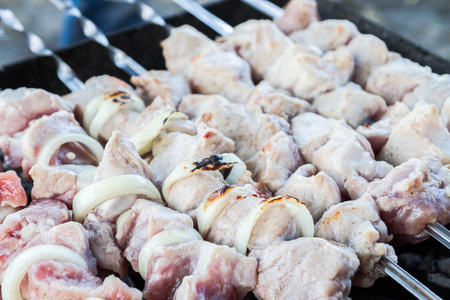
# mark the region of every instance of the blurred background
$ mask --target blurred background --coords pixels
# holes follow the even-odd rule
[[[450,0],[375,0],[371,1],[359,0],[332,0],[344,4],[375,22],[396,32],[426,49],[450,61]],[[79,29],[77,22],[70,21],[47,0],[0,0],[0,8],[9,8],[14,12],[27,29],[39,35],[49,48],[56,49],[70,46],[73,41],[67,38],[68,34],[67,28]],[[34,56],[27,49],[26,43],[22,35],[4,28],[4,35],[0,30],[0,67],[15,63]],[[120,18],[113,18],[108,9],[115,9],[119,4],[121,16],[135,13],[134,6],[105,2],[101,0],[89,0],[91,4],[96,1],[101,9],[92,9],[88,12],[90,17],[94,15],[106,21],[105,24],[114,24]],[[169,0],[142,0],[150,5],[165,18],[181,13],[181,9]],[[221,1],[222,0],[196,0],[202,4]],[[138,23],[121,23],[119,27],[134,26]],[[109,32],[116,29],[105,26],[102,30]]]

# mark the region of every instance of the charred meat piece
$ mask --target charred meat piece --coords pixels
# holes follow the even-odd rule
[[[279,242],[269,246],[264,249],[252,251],[248,256],[258,258],[258,279],[257,284],[253,292],[258,299],[293,299],[297,298],[306,299],[345,299],[350,292],[352,278],[359,266],[359,260],[351,248],[319,238],[299,238],[294,240]]]
[[[378,277],[384,276],[381,272],[375,268],[375,264],[385,255],[395,261],[397,260],[393,247],[387,244],[393,238],[388,233],[386,225],[380,218],[380,214],[375,202],[369,194],[364,194],[362,197],[356,200],[344,202],[333,206],[328,210],[324,214],[316,225],[316,236],[349,246],[354,250],[360,261],[360,265],[353,281],[354,286],[370,287]]]
[[[383,179],[373,182],[368,185],[366,190],[375,200],[380,210],[381,217],[388,227],[391,234],[393,234],[396,242],[401,243],[405,242],[416,243],[424,240],[428,238],[428,234],[423,231],[426,225],[434,222],[438,222],[444,225],[450,222],[450,169],[446,166],[442,166],[440,162],[435,158],[431,157],[425,157],[421,159],[413,158],[395,168]]]

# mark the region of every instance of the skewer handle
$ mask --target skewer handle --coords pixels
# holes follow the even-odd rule
[[[75,17],[80,21],[82,28],[84,34],[90,39],[96,42],[106,48],[109,52],[109,54],[115,65],[124,71],[131,76],[141,75],[147,72],[147,70],[125,53],[121,50],[111,45],[110,44],[105,34],[90,20],[82,15],[81,11],[75,6],[71,0],[49,0],[60,10],[66,12],[66,13]]]
[[[425,231],[449,249],[450,249],[450,231],[445,228],[444,226],[437,222],[436,222],[428,224],[425,228]]]
[[[58,77],[66,86],[69,90],[74,91],[80,90],[83,86],[83,82],[76,76],[74,72],[58,55],[48,48],[45,45],[42,39],[37,35],[33,33],[26,30],[23,25],[10,9],[0,9],[0,18],[5,25],[15,31],[22,33],[26,36],[28,46],[31,52],[39,56],[47,57],[51,57],[56,60],[57,66],[57,73]]]
[[[176,3],[191,14],[193,15],[212,29],[222,36],[225,36],[232,33],[234,28],[207,10],[199,4],[191,0],[172,0]]]
[[[431,300],[438,299],[442,299],[431,291],[429,288],[424,285],[414,277],[407,272],[393,261],[387,257],[383,256],[376,266],[379,269],[389,276],[401,285],[418,299]]]
[[[281,18],[284,14],[284,10],[271,2],[266,0],[240,0],[243,2],[257,10],[273,19]]]

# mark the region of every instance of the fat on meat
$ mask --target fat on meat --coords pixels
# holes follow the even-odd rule
[[[315,0],[291,0],[284,8],[284,13],[282,17],[274,20],[276,24],[284,33],[288,35],[293,32],[299,30],[306,28],[310,23],[321,20],[320,19],[317,8],[317,4]]]
[[[265,184],[272,193],[282,188],[292,173],[300,166],[304,164],[297,146],[292,137],[283,131],[279,131],[268,140],[267,144],[263,146],[262,150],[252,158],[246,161],[247,167],[252,171],[254,180]]]
[[[348,194],[352,200],[360,197],[364,191],[367,184],[375,179],[384,177],[393,167],[389,164],[383,161],[376,161],[370,144],[365,138],[350,127],[342,120],[337,120],[323,117],[319,115],[311,113],[304,113],[292,119],[292,128],[294,139],[298,146],[305,162],[313,164],[319,171],[323,171],[336,181],[341,191]]]
[[[240,228],[246,217],[257,204],[266,199],[266,195],[262,194],[251,185],[235,186],[232,187],[226,186],[212,194],[208,197],[208,201],[213,202],[220,198],[225,197],[227,205],[213,223],[205,239],[216,244],[225,245],[233,247],[238,229]],[[248,249],[252,250],[257,249],[261,249],[275,242],[297,238],[300,234],[290,214],[282,207],[275,207],[269,210],[260,217],[254,226],[249,239]]]
[[[361,125],[356,128],[356,131],[365,137],[370,143],[375,154],[377,154],[386,143],[391,133],[393,127],[397,125],[400,121],[410,113],[410,111],[406,105],[401,102],[396,102],[395,104],[388,107],[385,115],[378,121],[374,123]]]
[[[306,101],[302,99],[288,95],[285,91],[275,89],[266,81],[261,81],[255,88],[251,94],[247,105],[250,106],[256,105],[260,106],[263,112],[277,115],[286,119],[290,119],[304,112],[315,112],[315,109]]]
[[[32,200],[45,198],[49,198],[61,201],[71,210],[73,199],[77,192],[91,183],[92,177],[95,170],[95,166],[83,165],[72,165],[50,166],[42,166],[36,165],[31,168],[29,173],[33,181],[33,187],[31,193]]]
[[[83,300],[92,297],[97,297],[106,300],[138,300],[142,299],[142,293],[137,289],[128,287],[125,283],[118,278],[112,275],[106,277],[103,281],[87,270],[73,263],[46,260],[33,265],[22,282],[21,289],[24,299],[31,300],[55,299],[66,300]]]
[[[270,138],[280,131],[284,131],[289,133],[289,123],[284,119],[278,116],[270,114],[264,114],[258,106],[247,107],[241,104],[233,103],[218,95],[189,95],[183,98],[180,104],[179,109],[191,117],[196,118],[200,118],[205,124],[220,131],[226,136],[235,142],[235,153],[245,162],[259,152],[266,145]]]
[[[258,259],[258,281],[253,293],[259,299],[273,300],[280,299],[346,299],[351,290],[351,280],[359,266],[359,261],[352,248],[336,243],[330,242],[320,238],[299,238],[294,240],[279,242],[260,250],[253,250],[248,256]]]
[[[347,48],[353,57],[355,65],[354,72],[351,80],[365,88],[367,79],[368,78],[372,67],[385,64],[388,62],[388,49],[384,41],[373,35],[369,34],[361,34],[352,38],[350,42],[348,43]]]
[[[372,67],[365,87],[368,92],[379,95],[385,99],[388,105],[391,105],[398,101],[401,101],[405,94],[412,91],[420,84],[430,79],[432,74],[430,68],[421,66],[420,65],[405,58],[400,58],[389,61],[385,64]]]
[[[39,153],[46,140],[51,138],[58,134],[74,133],[77,134],[87,135],[83,129],[75,119],[73,114],[65,111],[60,111],[48,116],[44,116],[39,119],[34,121],[31,125],[25,132],[21,140],[21,146],[23,155],[22,168],[26,179],[30,178],[29,172],[32,166],[36,164]],[[81,165],[97,165],[96,158],[85,148],[74,143],[66,143],[59,148],[53,155],[50,160],[50,165],[74,164]],[[70,155],[67,155],[71,153],[75,154],[74,158]]]
[[[254,87],[251,77],[251,73],[249,64],[232,50],[220,46],[192,27],[185,25],[171,31],[171,36],[162,42],[163,53],[168,70],[175,73],[182,73],[188,80],[193,91],[203,94],[219,94],[234,102],[242,103],[246,103],[249,95]]]
[[[5,135],[10,135],[25,130],[28,126],[30,121],[37,119],[44,115],[49,115],[60,110],[72,111],[75,105],[55,94],[53,94],[41,89],[23,87],[14,90],[12,89],[7,89],[0,92],[0,114],[2,117],[0,120],[0,136]]]
[[[381,217],[388,227],[390,233],[394,235],[394,239],[398,243],[408,242],[415,243],[422,241],[428,238],[428,234],[423,231],[427,224],[438,222],[444,225],[450,222],[450,170],[449,165],[443,167],[437,158],[427,156],[420,159],[412,158],[395,168],[383,179],[372,182],[367,186],[366,192],[370,194],[376,202],[379,209]]]
[[[407,161],[411,158],[421,158],[425,156],[432,156],[436,158],[443,164],[450,164],[450,134],[446,127],[442,125],[437,108],[432,104],[417,106],[393,128],[388,140],[377,156],[378,159],[384,160],[395,166]]]
[[[299,167],[289,178],[282,188],[276,192],[275,195],[289,195],[295,197],[305,204],[313,217],[314,222],[316,222],[322,217],[323,213],[333,205],[341,202],[341,196],[339,188],[335,181],[323,171],[317,172],[317,168],[311,164],[306,164]]]
[[[362,89],[359,85],[350,82],[343,86],[339,87],[332,91],[320,95],[315,98],[313,105],[320,115],[337,119],[344,119],[351,127],[355,128],[359,125],[380,119],[387,111],[387,106],[385,100],[379,96],[368,93]]]
[[[45,198],[44,200],[34,201],[27,207],[14,213],[8,215],[5,219],[0,227],[0,282],[3,280],[4,272],[9,264],[27,245],[31,241],[38,235],[60,224],[70,221],[71,217],[68,209],[62,202]]]
[[[144,245],[150,238],[168,228],[193,228],[193,221],[188,215],[179,213],[171,209],[150,201],[142,199],[138,199],[132,207],[131,212],[124,221],[121,227],[117,228],[116,239],[118,244],[123,251],[123,254],[131,264],[132,268],[138,272],[139,270],[139,255],[141,250]]]
[[[289,35],[292,40],[300,44],[305,45],[315,46],[324,51],[334,50],[340,46],[347,45],[351,40],[351,39],[360,34],[355,24],[347,20],[340,20],[330,19],[318,22],[313,22],[305,29],[295,31]]]
[[[185,160],[190,158],[194,155],[200,157],[208,157],[212,155],[224,153],[232,153],[234,149],[234,142],[219,131],[208,126],[199,119],[196,123],[197,131],[197,135],[191,135],[179,132],[170,132],[162,136],[155,141],[153,148],[153,158],[150,162],[150,166],[154,173],[153,182],[160,189],[165,179],[176,166]]]
[[[182,97],[190,93],[189,83],[183,74],[162,70],[151,70],[140,76],[132,76],[130,80],[132,84],[136,87],[137,92],[147,105],[153,102],[156,97],[163,96],[170,98],[175,108],[181,100]]]
[[[388,235],[388,229],[380,217],[380,213],[376,204],[372,197],[367,193],[357,200],[343,202],[333,206],[325,212],[316,225],[316,236],[349,246],[354,250],[360,261],[360,265],[353,279],[353,285],[363,287],[370,287],[376,279],[383,276],[385,274],[375,268],[375,264],[385,255],[396,262],[397,257],[392,246],[388,244],[392,239],[392,235]]]
[[[84,227],[91,233],[89,239],[92,252],[97,259],[100,267],[113,271],[123,276],[126,272],[126,261],[114,237],[116,228],[116,220],[121,213],[133,205],[139,195],[127,195],[106,201],[94,209],[85,219],[83,223]],[[119,132],[115,131],[106,145],[102,160],[95,172],[92,181],[93,183],[116,176],[132,174],[139,175],[152,180],[153,175],[152,171],[146,162],[142,160],[138,154],[134,145]]]

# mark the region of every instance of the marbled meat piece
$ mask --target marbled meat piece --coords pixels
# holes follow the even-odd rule
[[[393,247],[388,244],[392,240],[392,235],[388,235],[388,230],[385,224],[380,217],[379,211],[375,202],[370,195],[366,193],[360,198],[356,200],[344,202],[333,206],[328,210],[324,214],[316,225],[316,236],[349,246],[354,250],[360,261],[360,265],[353,279],[353,285],[363,287],[370,287],[378,277],[384,276],[383,273],[375,268],[375,264],[385,255],[396,262],[397,260]]]
[[[118,278],[112,275],[106,277],[104,281],[97,277],[89,271],[73,263],[44,260],[32,266],[22,282],[21,288],[22,294],[26,300],[61,299],[83,300],[92,297],[98,297],[105,300],[138,300],[142,299],[142,294],[139,290],[129,287],[122,281]]]
[[[299,167],[289,178],[282,188],[277,191],[274,195],[289,195],[295,197],[305,204],[313,217],[314,222],[316,222],[322,217],[323,213],[333,205],[341,202],[341,196],[339,188],[334,180],[323,171],[317,172],[316,167],[311,164],[306,164]]]
[[[373,121],[379,120],[387,111],[387,106],[385,100],[379,96],[368,93],[362,89],[359,85],[350,82],[344,86],[336,88],[335,90],[322,94],[315,98],[313,105],[316,109],[318,113],[326,117],[329,117],[337,119],[344,119],[351,127],[355,128],[359,125]]]
[[[162,42],[163,53],[168,70],[175,73],[182,73],[188,80],[194,92],[205,94],[219,94],[234,102],[242,103],[246,103],[249,96],[254,86],[251,77],[251,72],[249,64],[232,50],[223,48],[192,27],[185,25],[172,30],[170,37]]]
[[[39,118],[44,115],[49,115],[60,110],[72,111],[74,109],[75,105],[55,94],[53,94],[41,89],[29,88],[22,87],[14,90],[12,89],[7,89],[0,92],[0,114],[2,117],[0,120],[0,136],[5,135],[10,135],[24,130],[29,126],[29,122]]]
[[[347,20],[328,19],[320,22],[313,22],[305,29],[294,31],[289,36],[292,40],[302,45],[308,45],[317,47],[324,51],[334,50],[340,46],[347,45],[351,40],[351,39],[360,34],[355,24]]]
[[[256,259],[245,256],[226,246],[220,246],[203,241],[193,241],[156,248],[149,264],[149,270],[144,289],[144,299],[241,299],[256,286]]]
[[[159,188],[161,188],[165,179],[176,166],[185,160],[190,158],[194,155],[200,157],[208,157],[212,155],[224,153],[231,153],[234,149],[234,142],[219,131],[208,126],[199,120],[196,123],[198,133],[194,136],[179,132],[170,132],[156,140],[153,147],[153,158],[149,164],[154,173],[153,182]]]
[[[450,133],[442,124],[437,109],[433,104],[421,106],[416,106],[412,112],[405,117],[393,128],[388,140],[377,156],[378,159],[384,160],[395,166],[407,161],[411,158],[421,158],[425,156],[432,156],[438,159],[444,165],[450,163]]]
[[[265,184],[271,192],[275,192],[283,187],[283,186],[294,171],[300,166],[304,164],[297,146],[294,141],[292,136],[287,134],[283,131],[279,131],[268,140],[267,144],[263,146],[262,150],[252,158],[246,161],[247,168],[252,171],[254,180]]]
[[[212,224],[210,229],[205,238],[207,240],[216,244],[225,245],[233,247],[237,232],[249,213],[257,204],[266,199],[266,195],[263,195],[251,185],[227,187],[225,187],[210,195],[207,201],[213,202],[222,197],[226,197],[226,201],[227,205]],[[279,206],[269,210],[260,217],[254,226],[249,239],[248,249],[252,250],[257,249],[261,249],[275,242],[286,240],[291,240],[299,237],[300,233],[297,229],[296,225],[292,218],[285,208]]]
[[[379,95],[385,99],[388,105],[391,105],[398,101],[401,101],[405,94],[412,91],[420,84],[430,79],[432,73],[430,68],[421,66],[416,63],[404,58],[398,58],[400,59],[395,59],[383,65],[373,66],[372,68],[366,84],[366,90],[371,93]]]
[[[0,282],[3,280],[4,272],[9,264],[27,245],[31,240],[41,233],[46,231],[55,226],[70,221],[71,217],[67,208],[64,204],[59,201],[47,199],[45,200],[33,201],[29,206],[17,212],[8,215],[5,219],[0,227]]]
[[[369,34],[361,34],[354,37],[347,46],[347,48],[353,57],[355,65],[354,73],[351,80],[363,87],[366,87],[366,82],[372,67],[379,65],[382,65],[388,62],[388,49],[384,41],[373,35]]]
[[[247,105],[251,106],[256,105],[260,106],[263,112],[277,115],[286,119],[290,119],[303,112],[315,112],[315,109],[306,101],[297,97],[293,97],[282,91],[277,90],[270,85],[267,81],[261,81],[255,88],[251,94]]]
[[[425,157],[421,159],[413,158],[395,168],[383,179],[372,182],[368,185],[366,191],[373,197],[380,211],[381,217],[388,227],[390,233],[394,235],[394,239],[399,243],[406,242],[416,243],[424,240],[428,238],[428,234],[423,231],[427,224],[438,222],[444,225],[450,222],[450,170],[448,166],[442,166],[438,159],[432,157]]]
[[[116,220],[121,213],[131,207],[140,195],[127,195],[106,201],[94,209],[85,219],[83,224],[90,233],[90,243],[92,252],[97,259],[100,267],[114,271],[123,276],[126,272],[126,261],[114,237],[116,228]],[[115,176],[133,174],[152,180],[153,174],[147,163],[141,159],[136,150],[135,146],[120,133],[116,131],[106,145],[103,158],[95,172],[92,182],[94,183]]]
[[[141,250],[144,245],[150,238],[168,228],[193,228],[193,221],[188,215],[180,213],[156,203],[142,199],[138,199],[132,207],[130,213],[123,222],[121,227],[117,229],[116,239],[118,244],[123,251],[123,254],[131,264],[132,268],[138,272],[139,270],[139,255]]]
[[[50,166],[42,166],[36,165],[31,168],[29,173],[33,181],[33,187],[31,193],[32,199],[36,199],[49,198],[62,201],[71,210],[73,199],[77,192],[86,186],[91,183],[92,177],[95,171],[95,167],[87,165],[72,165]]]
[[[287,35],[295,31],[303,29],[307,27],[310,23],[321,20],[320,19],[317,8],[317,4],[315,0],[291,0],[284,8],[284,15],[280,18],[274,20],[277,26]]]
[[[252,251],[248,256],[258,258],[258,279],[257,284],[253,292],[258,299],[274,300],[279,299],[345,299],[351,291],[351,279],[358,269],[359,261],[353,250],[349,247],[319,238],[299,238],[294,240],[279,242],[269,246],[264,249]]]
[[[28,200],[24,189],[21,183],[21,179],[15,171],[10,170],[5,172],[0,172],[0,208],[7,207],[15,207],[13,208],[19,207],[26,206]]]
[[[410,111],[406,105],[401,102],[397,102],[393,105],[389,106],[385,115],[378,121],[374,123],[361,125],[356,128],[356,131],[365,137],[370,143],[375,154],[377,154],[386,143],[391,133],[393,127],[397,125],[400,121],[410,113]]]
[[[153,102],[156,97],[162,95],[171,99],[175,108],[184,96],[190,93],[190,88],[187,79],[181,73],[174,73],[164,70],[156,71],[158,70],[151,70],[140,76],[132,76],[130,80],[132,84],[136,86],[137,91],[140,97],[144,100],[147,105]]]
[[[382,178],[392,169],[391,165],[383,161],[376,161],[371,147],[368,141],[341,120],[337,120],[323,117],[319,115],[311,113],[305,113],[295,117],[292,121],[292,127],[294,139],[300,149],[303,159],[308,163],[312,163],[319,171],[323,171],[336,181],[341,191],[349,194],[352,200],[360,197],[364,191],[367,184],[377,178]]]
[[[21,146],[23,155],[22,167],[25,179],[30,178],[29,173],[32,166],[36,164],[40,151],[42,147],[48,139],[52,138],[57,135],[70,133],[75,134],[87,135],[81,126],[75,119],[73,114],[65,111],[60,111],[48,116],[44,116],[39,119],[34,121],[31,125],[25,132],[21,140]],[[95,165],[98,163],[94,155],[88,149],[75,143],[66,143],[59,148],[53,155],[50,160],[49,165],[75,164],[80,165]]]
[[[269,114],[264,114],[258,106],[247,107],[241,104],[233,103],[218,95],[190,95],[185,97],[180,104],[179,109],[194,118],[200,118],[207,125],[220,131],[226,136],[235,142],[235,148],[234,152],[245,162],[259,152],[266,145],[270,138],[280,131],[289,132],[289,123],[284,119],[278,116]]]

